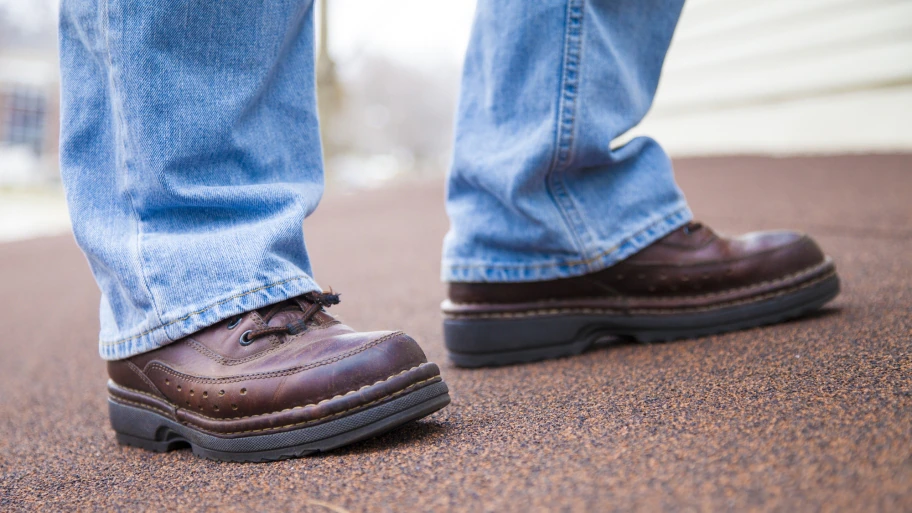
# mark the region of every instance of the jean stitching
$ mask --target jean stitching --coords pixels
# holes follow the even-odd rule
[[[572,0],[568,5],[568,25],[566,35],[564,66],[562,70],[561,112],[559,112],[558,143],[558,149],[553,168],[559,170],[565,169],[572,162],[572,150],[575,132],[575,118],[579,88],[582,44],[582,20],[583,14],[582,7]]]
[[[608,249],[601,251],[593,257],[585,259],[562,262],[556,262],[537,264],[503,264],[489,263],[476,265],[468,264],[448,264],[449,269],[487,269],[491,268],[506,269],[524,269],[537,268],[570,267],[582,265],[589,265],[616,251],[631,241],[648,232],[652,231],[661,225],[673,223],[687,212],[687,207],[681,207],[670,214],[653,222],[648,223],[644,228],[627,237],[622,241]]]
[[[123,162],[124,169],[129,171],[131,167],[129,163],[131,155],[127,124],[125,117],[116,70],[114,65],[110,42],[110,0],[104,0],[103,4],[104,14],[101,18],[104,24],[103,29],[106,57],[111,88],[112,109],[115,113],[121,139],[122,149],[124,153]],[[135,225],[136,252],[139,274],[155,315],[159,323],[163,323],[160,309],[150,287],[143,260],[141,219],[135,206],[135,201],[130,186],[126,186],[125,190],[129,199],[130,207]],[[165,336],[170,340],[172,340],[166,331]],[[130,173],[125,174],[129,180]]]
[[[555,150],[546,178],[547,187],[563,217],[578,251],[581,255],[585,255],[584,248],[591,244],[591,237],[574,203],[567,190],[559,171],[567,169],[572,159],[572,151],[574,139],[577,102],[578,98],[582,42],[582,27],[583,9],[580,1],[570,0],[567,7],[567,17],[561,73],[561,82],[556,119]]]
[[[186,320],[229,302],[260,291],[295,281],[312,279],[308,276],[299,276],[276,282],[243,292],[219,301],[199,310],[190,313],[182,317],[160,325],[133,336],[110,342],[100,341],[101,346],[113,346],[138,339],[157,331],[167,328],[167,327]]]

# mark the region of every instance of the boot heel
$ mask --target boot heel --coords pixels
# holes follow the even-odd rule
[[[579,354],[591,346],[598,338],[586,330],[591,320],[585,317],[573,316],[555,316],[539,317],[532,316],[519,319],[445,319],[443,323],[445,344],[450,358],[455,365],[462,367],[498,366],[535,361]]]
[[[169,427],[166,419],[155,413],[139,408],[123,405],[109,399],[109,409],[110,421],[118,442],[123,445],[128,445],[158,452],[163,452],[188,446],[188,442],[184,438]]]
[[[167,452],[171,450],[188,447],[188,443],[182,439],[178,438],[163,441],[149,440],[122,433],[117,433],[116,438],[119,444],[129,446],[136,447],[156,452]]]

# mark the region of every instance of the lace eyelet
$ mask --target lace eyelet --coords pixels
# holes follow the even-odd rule
[[[242,321],[244,316],[240,316],[230,322],[226,327],[229,330],[231,330],[238,326]]]
[[[253,330],[248,330],[243,333],[242,334],[239,339],[239,342],[241,346],[247,346],[249,345],[254,341],[247,338],[247,335],[251,333],[252,331]]]

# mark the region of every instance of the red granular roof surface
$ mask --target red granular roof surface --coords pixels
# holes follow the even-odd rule
[[[488,370],[459,370],[445,361],[438,304],[446,292],[439,280],[439,249],[446,227],[441,180],[416,181],[349,195],[330,190],[322,208],[304,224],[319,283],[343,292],[343,303],[333,309],[347,323],[362,329],[404,329],[420,341],[431,359],[441,364],[454,401],[445,410],[386,435],[320,456],[268,464],[226,464],[198,459],[185,450],[161,455],[118,446],[107,423],[104,363],[96,355],[98,294],[86,264],[70,236],[0,244],[0,510],[90,510],[94,509],[375,511],[480,510],[746,510],[911,510],[912,502],[912,155],[811,158],[720,158],[677,161],[678,177],[699,219],[726,233],[772,228],[796,228],[812,233],[835,260],[844,283],[843,294],[819,315],[777,326],[668,344],[607,346],[573,358]]]

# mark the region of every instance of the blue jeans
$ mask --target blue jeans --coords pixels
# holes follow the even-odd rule
[[[76,235],[102,292],[100,352],[104,359],[119,359],[149,351],[237,314],[315,290],[301,221],[317,207],[324,186],[315,94],[313,0],[215,1],[62,0],[60,30],[62,82],[61,170]],[[610,142],[639,122],[651,104],[664,57],[684,0],[510,0],[480,0],[466,60],[446,203],[452,226],[444,242],[443,279],[453,281],[526,281],[574,276],[608,267],[690,220],[691,215],[673,178],[670,160],[656,142],[644,137],[612,150]]]

